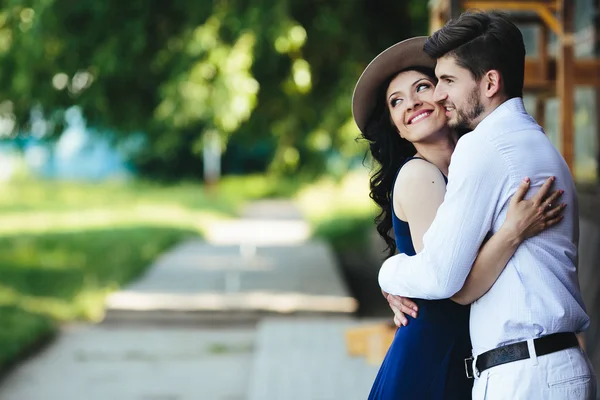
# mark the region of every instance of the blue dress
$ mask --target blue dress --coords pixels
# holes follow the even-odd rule
[[[470,399],[473,380],[466,377],[463,360],[471,355],[471,345],[468,326],[470,306],[462,306],[448,299],[442,300],[411,299],[418,305],[417,319],[407,315],[408,322],[407,326],[399,328],[381,366],[370,393],[369,400],[423,400],[432,399],[457,400]],[[398,251],[410,255],[415,254],[408,223],[401,220],[394,214],[392,206],[394,234]],[[410,157],[403,165],[412,159]]]

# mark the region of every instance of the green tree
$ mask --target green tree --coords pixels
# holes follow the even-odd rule
[[[358,150],[354,140],[356,131],[351,121],[350,102],[353,86],[364,66],[378,52],[397,41],[416,34],[425,34],[427,25],[426,1],[397,2],[298,0],[221,0],[196,2],[144,0],[119,1],[67,0],[5,0],[0,2],[0,116],[5,134],[30,131],[31,109],[41,107],[55,135],[61,132],[64,110],[73,104],[81,107],[90,125],[117,132],[120,138],[143,131],[147,143],[134,159],[143,173],[164,178],[201,176],[203,136],[206,132],[217,132],[225,145],[257,154],[265,160],[257,167],[283,174],[295,174],[302,170],[311,174],[345,169]]]

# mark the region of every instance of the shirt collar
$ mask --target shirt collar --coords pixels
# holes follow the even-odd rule
[[[499,119],[507,115],[517,113],[525,113],[526,115],[526,110],[523,101],[522,97],[515,97],[507,100],[495,109],[487,116],[482,120],[474,130],[475,131],[483,129],[485,130],[487,126],[489,126]]]

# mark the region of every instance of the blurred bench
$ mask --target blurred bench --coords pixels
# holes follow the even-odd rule
[[[381,322],[368,325],[363,325],[347,329],[345,335],[346,347],[349,355],[365,357],[368,364],[379,366],[383,360],[387,351],[393,340],[397,328],[393,324]]]

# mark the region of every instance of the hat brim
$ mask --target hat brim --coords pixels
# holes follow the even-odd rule
[[[352,111],[354,119],[359,129],[364,132],[368,121],[375,107],[377,100],[378,89],[383,83],[395,74],[410,67],[423,67],[435,70],[436,60],[431,58],[424,52],[423,47],[427,37],[423,36],[408,39],[395,44],[384,51],[372,60],[363,72],[358,81],[355,87],[352,100]]]

